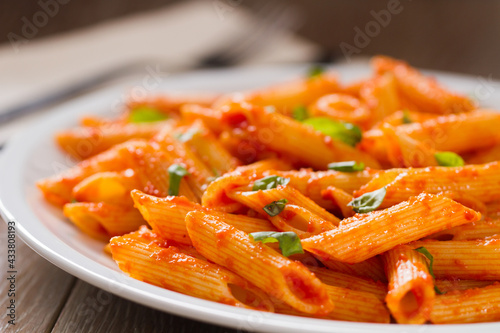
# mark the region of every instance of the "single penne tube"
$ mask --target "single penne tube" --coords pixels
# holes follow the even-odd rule
[[[368,259],[358,263],[352,264],[343,262],[329,258],[322,257],[315,255],[316,259],[329,269],[338,272],[346,274],[363,278],[367,278],[379,282],[386,283],[387,280],[383,264],[379,256],[372,257]]]
[[[72,194],[73,188],[84,179],[98,172],[109,171],[121,171],[130,167],[128,163],[128,156],[131,151],[137,150],[147,145],[145,140],[134,139],[115,146],[106,151],[81,162],[75,166],[68,168],[53,176],[40,180],[36,183],[37,187],[41,190],[46,200],[58,206],[62,206],[66,203],[71,202],[74,198]]]
[[[399,324],[423,324],[429,320],[432,307],[436,293],[434,289],[434,282],[427,266],[427,258],[407,245],[400,245],[384,253],[383,258],[386,272],[389,282],[386,303],[392,315]]]
[[[415,140],[422,142],[428,147],[437,151],[451,151],[459,154],[493,146],[500,140],[500,134],[496,129],[500,127],[500,113],[490,110],[479,110],[468,113],[456,114],[442,116],[419,123],[414,123],[402,125],[397,127],[397,131],[405,134]],[[366,131],[360,144],[360,149],[367,152],[378,160],[382,161],[387,160],[386,146],[383,133],[379,128],[374,130]]]
[[[374,295],[380,300],[384,301],[387,294],[387,285],[380,282],[376,282],[367,278],[363,278],[343,273],[337,272],[327,268],[322,267],[306,266],[312,272],[325,284],[337,287],[345,288],[370,293]]]
[[[184,129],[181,136],[181,141],[185,142],[191,151],[193,151],[208,168],[218,177],[242,164],[236,157],[232,156],[209,129],[199,120],[197,120],[190,126]]]
[[[438,117],[439,115],[429,113],[417,112],[419,111],[409,110],[408,107],[405,111],[401,110],[395,112],[384,118],[378,123],[374,125],[372,129],[380,129],[384,124],[388,124],[392,126],[398,126],[403,125],[407,123],[419,123]]]
[[[186,228],[185,218],[188,212],[196,210],[203,210],[221,218],[227,223],[247,233],[266,231],[276,231],[276,228],[267,220],[240,215],[225,213],[209,209],[188,200],[184,197],[174,196],[170,196],[163,198],[159,198],[149,195],[137,190],[130,192],[135,206],[141,213],[144,218],[150,225],[157,234],[166,239],[172,240],[181,244],[192,244]]]
[[[134,151],[129,154],[129,164],[134,171],[135,177],[141,185],[141,189],[147,193],[155,196],[162,197],[169,195],[170,185],[170,176],[169,167],[176,163],[181,166],[189,173],[180,179],[178,190],[178,195],[184,196],[190,200],[195,202],[199,202],[200,198],[191,187],[188,181],[192,176],[190,172],[190,168],[184,163],[188,159],[178,160],[159,145],[152,142],[139,149]]]
[[[425,192],[433,194],[449,191],[468,196],[473,197],[482,202],[487,203],[500,200],[500,162],[494,162],[484,165],[468,165],[461,167],[432,167],[416,169],[394,169],[385,171],[380,173],[369,182],[353,194],[356,198],[366,193],[374,191],[383,187],[386,187],[386,195],[380,207],[384,208],[392,206],[420,193]]]
[[[389,250],[396,246],[414,241],[434,233],[451,227],[476,221],[480,219],[480,214],[452,200],[445,197],[423,193],[418,196],[384,210],[376,211],[365,214],[358,214],[348,219],[347,223],[342,223],[340,227],[302,240],[302,247],[322,258],[328,258],[349,263],[357,263]]]
[[[431,313],[431,322],[435,324],[453,324],[472,323],[496,321],[500,320],[500,282],[492,285],[484,287],[452,292],[437,296]]]
[[[219,96],[218,94],[206,93],[187,94],[183,93],[184,94],[155,95],[137,98],[131,95],[127,100],[127,109],[132,110],[141,107],[147,107],[161,112],[168,116],[174,117],[178,117],[182,107],[187,104],[194,104],[206,107],[210,106]]]
[[[340,220],[335,216],[324,209],[302,194],[297,190],[290,186],[283,186],[281,185],[273,189],[253,191],[240,191],[237,189],[228,193],[229,197],[241,203],[268,218],[279,231],[292,231],[296,233],[301,237],[306,237],[333,229],[339,224]],[[287,200],[285,207],[278,215],[270,216],[265,210],[266,206],[283,199]]]
[[[321,192],[322,197],[326,200],[330,200],[335,207],[341,212],[342,216],[346,218],[355,215],[355,213],[351,206],[347,205],[354,199],[353,196],[338,188],[330,186]]]
[[[370,124],[374,124],[383,119],[386,118],[398,110],[402,109],[401,101],[397,89],[395,77],[390,73],[389,73],[364,81],[364,82],[360,89],[360,96],[371,112]]]
[[[459,241],[480,239],[497,235],[500,236],[500,219],[494,219],[486,218],[486,219],[471,223],[459,226],[444,230],[435,234],[430,235],[425,239],[431,239],[444,241],[451,240]]]
[[[230,128],[243,131],[256,140],[260,144],[272,150],[289,156],[318,169],[326,169],[328,164],[332,162],[355,160],[375,169],[380,168],[379,163],[369,155],[340,141],[336,140],[309,126],[281,114],[269,111],[264,108],[242,104],[223,111],[221,121]]]
[[[177,292],[196,297],[239,307],[273,312],[273,306],[266,294],[240,277],[220,266],[192,256],[183,252],[175,246],[160,246],[161,238],[152,233],[147,233],[143,230],[134,234],[111,238],[110,245],[112,257],[117,263],[120,269],[135,279]]]
[[[150,139],[161,129],[165,127],[172,129],[174,125],[169,121],[163,121],[159,122],[147,123],[134,124],[136,123],[123,124],[119,123],[113,124],[106,124],[95,127],[81,127],[58,132],[56,135],[56,140],[59,146],[66,152],[76,159],[81,160],[93,156],[110,148],[116,145],[135,138],[140,139]]]
[[[324,284],[311,273],[304,265],[283,256],[264,244],[253,241],[246,233],[235,228],[224,222],[219,218],[201,211],[195,211],[187,214],[186,221],[188,232],[194,246],[204,257],[213,262],[221,265],[238,274],[270,295],[279,299],[299,311],[310,314],[325,315],[332,311],[334,307]]]
[[[246,94],[244,98],[254,105],[265,106],[271,105],[276,107],[278,111],[287,114],[291,113],[292,109],[298,106],[306,106],[312,103],[321,97],[327,94],[336,92],[340,90],[338,79],[336,73],[324,73],[320,75],[308,78],[299,79],[277,84],[273,86],[264,89],[252,91]],[[223,100],[215,104],[220,106]]]
[[[428,240],[415,242],[410,244],[413,248],[424,247],[434,256],[434,263],[433,268],[436,278],[443,279],[489,280],[494,281],[500,281],[500,238],[490,238],[468,241],[444,241]]]
[[[103,202],[111,204],[127,206],[132,206],[133,202],[130,196],[130,192],[135,189],[139,189],[141,186],[136,178],[133,169],[128,169],[120,172],[98,172],[86,178],[73,188],[73,197],[80,202]]]
[[[218,135],[224,130],[220,122],[220,112],[215,110],[212,108],[206,107],[196,104],[186,104],[181,107],[180,112],[183,119],[188,122],[193,122],[199,120],[201,120],[214,134]]]
[[[394,75],[399,93],[409,99],[423,111],[441,114],[465,112],[472,110],[474,107],[472,100],[464,96],[453,93],[440,86],[438,82],[434,79],[423,75],[418,71],[402,61],[383,56],[377,56],[372,59],[372,65],[376,73],[379,75],[390,73]]]
[[[333,119],[350,122],[362,126],[366,124],[371,116],[369,108],[358,99],[348,94],[337,93],[325,95],[316,100],[317,101],[310,105],[308,109],[310,115],[318,117],[325,116]]]
[[[416,167],[414,168],[433,166],[439,166],[435,157],[436,152],[434,149],[430,148],[423,143],[412,138],[402,132],[397,131],[395,128],[389,125],[385,125],[380,128],[384,135],[386,150],[388,159],[390,162],[392,167],[397,168],[401,168]]]
[[[486,205],[482,201],[475,197],[461,192],[448,191],[444,191],[437,194],[447,197],[464,205],[465,206],[470,208],[480,213],[483,217],[487,217],[487,209]]]
[[[444,280],[438,279],[434,281],[436,286],[442,293],[446,293],[458,290],[464,290],[477,288],[481,288],[495,283],[495,281],[475,280],[462,280],[458,279],[450,280]]]
[[[314,316],[314,318],[334,320],[362,322],[383,323],[390,323],[390,315],[382,301],[371,293],[334,286],[327,285],[326,289],[332,301],[336,306],[335,310],[324,316]],[[306,317],[312,317],[296,310],[285,303],[275,298],[271,298],[275,308],[276,313]]]
[[[166,155],[167,154],[173,163],[180,163],[184,165],[189,173],[185,179],[199,200],[209,183],[212,181],[215,175],[213,171],[207,165],[203,163],[197,155],[188,147],[186,143],[179,140],[173,137],[171,131],[160,131],[152,140],[152,146],[156,142]]]
[[[248,165],[238,167],[234,170],[225,174],[211,182],[202,196],[202,205],[211,208],[226,212],[234,212],[243,207],[243,205],[232,199],[227,196],[227,191],[231,191],[238,187],[249,184],[253,180],[258,179],[263,177],[264,173],[269,170],[290,170],[290,165],[278,159],[273,159],[264,160]]]
[[[132,207],[121,206],[102,203],[95,203],[79,202],[77,203],[69,203],[64,206],[63,211],[64,215],[70,219],[77,227],[87,234],[94,238],[108,241],[112,236],[122,235],[133,231],[145,223],[145,221],[139,211]]]
[[[370,169],[366,169],[362,171],[349,173],[331,170],[325,171],[314,171],[309,169],[287,171],[273,170],[268,171],[265,175],[276,175],[290,179],[289,185],[299,190],[300,192],[314,201],[322,207],[329,210],[336,208],[330,200],[325,200],[322,196],[322,192],[330,186],[338,188],[350,194],[357,190],[362,186],[369,182],[374,176],[383,171],[379,171]]]

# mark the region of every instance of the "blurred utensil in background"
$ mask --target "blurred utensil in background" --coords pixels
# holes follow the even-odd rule
[[[248,29],[234,37],[222,47],[203,56],[186,67],[169,69],[167,73],[173,73],[196,69],[219,67],[225,67],[235,65],[257,53],[276,38],[285,33],[296,30],[301,22],[299,14],[296,9],[281,1],[266,2],[256,13],[252,29]],[[18,118],[38,111],[48,106],[53,105],[91,90],[113,80],[141,71],[150,62],[144,61],[139,61],[115,67],[105,72],[94,75],[62,89],[0,112],[0,125]],[[0,142],[0,149],[4,146]]]

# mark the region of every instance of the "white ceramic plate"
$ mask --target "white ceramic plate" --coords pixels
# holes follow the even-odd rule
[[[70,102],[57,108],[41,122],[35,124],[8,142],[6,149],[0,156],[0,207],[5,219],[9,221],[16,221],[17,234],[36,252],[67,272],[98,287],[133,301],[164,311],[199,320],[243,330],[265,332],[415,332],[466,332],[472,329],[488,332],[500,332],[500,323],[493,323],[466,325],[418,326],[354,323],[295,317],[236,308],[179,294],[132,279],[121,273],[113,261],[102,252],[104,244],[86,236],[64,218],[60,211],[46,203],[34,184],[36,180],[53,174],[75,164],[57,149],[53,140],[54,133],[58,130],[75,126],[80,115],[92,113],[113,115],[111,111],[124,96],[123,88],[111,88]],[[258,87],[304,74],[308,66],[293,66],[289,67],[266,67],[197,72],[173,76],[158,82],[155,91],[183,91],[204,90],[231,91]],[[500,109],[499,84],[482,79],[433,72],[442,83],[454,90],[468,94],[475,94],[484,106],[495,106]],[[354,63],[335,66],[344,82],[370,75],[368,63]],[[151,81],[143,81],[131,86],[138,93],[152,87]]]

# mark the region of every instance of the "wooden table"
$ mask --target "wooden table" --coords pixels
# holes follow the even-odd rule
[[[9,325],[7,316],[3,313],[0,328],[0,332],[34,332],[41,333],[50,332],[93,333],[104,332],[109,333],[138,332],[159,332],[176,333],[185,332],[230,333],[238,331],[191,320],[152,309],[124,299],[100,289],[78,279],[58,268],[37,254],[17,237],[16,248],[17,279],[16,284],[16,325]],[[1,258],[7,258],[7,224],[0,218]],[[0,284],[2,292],[0,297],[3,310],[8,302],[7,292],[9,283],[6,278],[2,278]],[[5,271],[6,260],[1,269]]]

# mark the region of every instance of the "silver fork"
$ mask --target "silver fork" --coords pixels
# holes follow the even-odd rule
[[[258,19],[255,24],[255,29],[247,30],[243,34],[236,36],[221,48],[207,54],[196,61],[190,66],[176,69],[177,72],[195,69],[215,67],[224,67],[234,65],[251,56],[257,52],[279,34],[285,31],[294,31],[300,22],[298,11],[281,1],[272,1],[264,4],[255,14]],[[4,124],[22,116],[36,112],[48,106],[56,104],[110,81],[142,70],[147,63],[143,61],[125,64],[104,72],[84,79],[74,84],[39,98],[5,110],[0,115],[0,124]],[[0,142],[0,150],[5,145]]]

